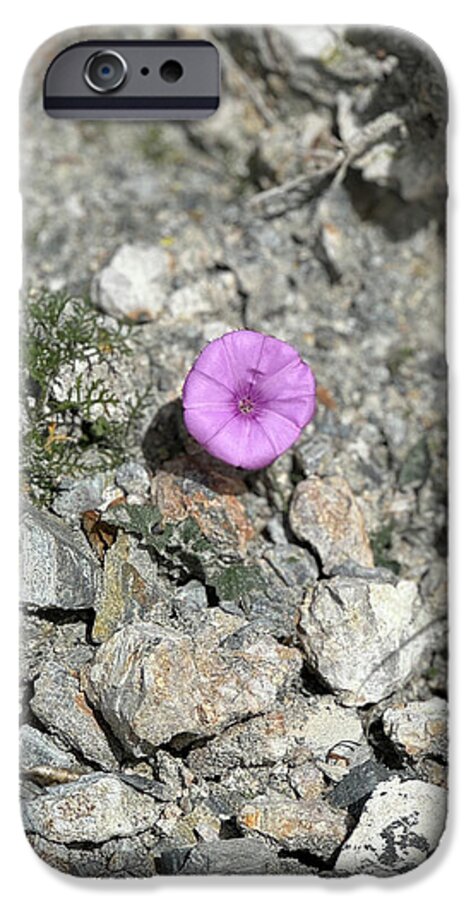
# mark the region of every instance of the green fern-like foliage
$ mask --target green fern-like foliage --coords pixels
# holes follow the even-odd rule
[[[65,292],[51,292],[44,290],[31,296],[25,310],[25,335],[23,343],[23,357],[25,374],[23,407],[25,414],[22,445],[24,487],[34,501],[45,506],[50,505],[60,482],[65,476],[75,477],[119,464],[126,456],[126,447],[131,431],[142,411],[147,396],[146,391],[133,403],[123,401],[100,379],[84,378],[79,364],[86,363],[88,371],[93,371],[93,366],[131,352],[128,340],[131,326],[120,324],[110,328],[103,324],[103,319],[87,299],[71,297]],[[52,387],[67,365],[77,372],[68,386],[64,396],[58,399]],[[87,462],[83,453],[91,447],[95,448],[94,463]],[[120,421],[110,419],[110,413],[118,408],[121,412]]]

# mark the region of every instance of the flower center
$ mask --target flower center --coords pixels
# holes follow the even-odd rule
[[[254,409],[254,402],[248,397],[242,397],[238,403],[239,411],[244,414],[247,415],[252,413]]]

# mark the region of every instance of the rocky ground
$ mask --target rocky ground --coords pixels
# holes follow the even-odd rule
[[[224,100],[215,118],[194,124],[158,125],[52,121],[41,112],[40,77],[49,59],[79,33],[44,47],[31,63],[23,95],[23,180],[26,252],[22,656],[21,797],[26,834],[35,851],[53,866],[79,876],[115,877],[210,873],[396,874],[417,866],[435,849],[444,826],[447,768],[446,641],[446,368],[444,356],[443,257],[445,90],[441,71],[424,50],[394,31],[309,29],[207,32],[222,50]],[[248,474],[212,460],[190,439],[182,424],[180,394],[186,373],[205,342],[240,326],[264,331],[293,343],[317,375],[319,411],[295,447],[266,470]],[[163,37],[141,29],[135,36]]]

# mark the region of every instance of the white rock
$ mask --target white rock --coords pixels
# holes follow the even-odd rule
[[[337,43],[342,30],[340,26],[331,27],[307,26],[281,26],[277,29],[282,32],[289,40],[295,51],[296,56],[306,59],[319,59],[326,54],[333,51]]]
[[[392,693],[422,667],[441,632],[441,626],[434,616],[433,611],[422,600],[414,583],[410,581],[401,581],[396,585],[345,577],[335,577],[316,585],[312,597],[308,596],[301,607],[299,633],[309,664],[344,704],[358,706],[377,702]]]
[[[365,805],[358,824],[341,850],[334,871],[337,875],[367,874],[385,876],[408,871],[421,864],[437,847],[444,828],[446,813],[446,793],[444,789],[418,780],[402,781],[397,777],[379,784]]]
[[[168,254],[163,247],[125,244],[117,250],[108,266],[95,276],[91,288],[92,299],[104,311],[118,318],[130,318],[137,321],[157,318],[163,307],[168,292],[170,271]]]

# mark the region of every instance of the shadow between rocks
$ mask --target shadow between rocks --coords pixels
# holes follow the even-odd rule
[[[165,462],[174,458],[184,452],[184,435],[183,410],[181,400],[177,399],[167,403],[158,409],[144,435],[142,442],[142,450],[147,464],[153,473],[157,471]]]
[[[415,232],[425,227],[431,219],[438,221],[441,233],[443,234],[443,203],[441,197],[424,201],[408,202],[402,199],[397,192],[391,188],[380,186],[372,182],[366,182],[358,171],[350,170],[345,180],[345,187],[348,192],[352,205],[360,219],[379,226],[384,229],[391,241],[396,242],[405,240],[413,236]]]

